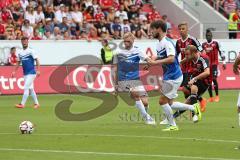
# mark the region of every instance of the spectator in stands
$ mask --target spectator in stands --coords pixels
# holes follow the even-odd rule
[[[10,50],[10,52],[8,56],[8,64],[6,65],[11,65],[15,66],[17,63],[16,47],[12,47]]]
[[[62,23],[61,23],[57,25],[62,33],[63,33],[69,29],[69,25],[68,22],[67,17],[63,17],[62,19]]]
[[[115,17],[114,19],[114,23],[111,24],[111,33],[115,33],[113,32],[118,31],[120,35],[119,35],[121,38],[121,27],[122,29],[120,22],[120,18],[119,17]]]
[[[63,37],[59,28],[60,27],[54,27],[54,29],[53,36],[54,40],[62,40],[63,38]]]
[[[84,13],[83,14],[85,20],[90,23],[94,22],[94,8],[92,6],[88,6]]]
[[[39,31],[36,29],[34,29],[33,36],[31,39],[32,40],[42,40],[42,38],[39,34]]]
[[[134,18],[139,17],[138,9],[136,5],[131,5],[130,7],[130,11],[128,13],[128,18],[131,22]]]
[[[141,30],[141,25],[138,17],[135,17],[133,21],[133,22],[130,27],[131,27],[131,32],[134,33],[132,34],[136,36],[136,31]]]
[[[19,24],[22,22],[23,18],[23,11],[21,10],[22,9],[17,6],[13,7],[15,6],[11,6],[10,10],[11,10],[14,22],[18,23]]]
[[[102,10],[104,13],[106,17],[111,7],[114,6],[114,0],[99,0],[99,4],[102,9]]]
[[[23,34],[22,35],[21,25],[16,25],[15,30],[15,32],[16,40],[20,40]]]
[[[72,15],[70,11],[70,7],[69,6],[65,6],[65,10],[64,11],[66,15],[68,24],[70,24],[73,22],[72,18],[73,20]]]
[[[54,30],[54,24],[51,18],[46,18],[46,25],[44,27],[45,32],[50,32],[52,34]]]
[[[29,21],[30,25],[35,26],[35,24],[36,20],[35,22],[36,18],[35,20],[34,8],[32,6],[28,6],[26,9],[26,11],[24,17],[26,19]]]
[[[42,21],[39,21],[35,28],[37,31],[38,29],[39,35],[41,38],[42,38],[44,34],[45,30],[44,25]]]
[[[148,20],[150,23],[155,20],[160,19],[161,19],[161,17],[158,11],[157,11],[155,6],[151,5],[150,4],[151,9],[151,13],[150,11],[147,16],[148,18]]]
[[[225,0],[224,3],[224,9],[228,17],[230,14],[230,13],[234,12],[237,8],[237,5],[235,0]]]
[[[53,7],[51,6],[47,6],[46,8],[46,12],[45,10],[44,14],[46,21],[49,17],[52,21],[53,20],[55,19],[55,15],[53,9]]]
[[[119,9],[116,13],[115,16],[119,17],[121,22],[123,22],[123,19],[128,19],[128,16],[126,11],[124,11],[124,6],[125,5],[121,4]]]
[[[105,17],[101,17],[100,22],[98,22],[95,26],[97,30],[98,36],[100,36],[102,32],[107,32],[105,33],[110,34],[111,30],[110,32],[110,27],[108,23],[106,23]]]
[[[128,18],[126,16],[123,20],[123,24],[121,26],[121,31],[122,31],[121,35],[123,36],[125,33],[130,32],[131,32],[131,28],[129,24]]]
[[[148,21],[146,17],[145,20],[144,18],[141,25],[141,29],[145,32],[145,34],[149,36],[150,34],[150,24],[148,24]]]
[[[97,30],[93,25],[92,28],[91,26],[87,37],[89,41],[94,40],[98,40],[99,38],[97,31]]]
[[[63,40],[71,40],[71,36],[70,36],[68,31],[65,31],[63,34]]]
[[[167,30],[171,29],[172,27],[170,23],[169,24],[167,15],[163,15],[162,18],[162,19],[166,24],[167,26]]]
[[[28,0],[20,0],[21,7],[22,7],[25,12],[26,10],[26,9],[29,4]]]
[[[79,8],[79,5],[75,4],[73,7],[73,11],[71,13],[73,22],[81,26],[83,19],[83,15],[81,11],[81,8]]]
[[[108,40],[106,39],[104,39],[101,41],[102,45],[101,52],[101,56],[103,64],[112,64],[113,60],[113,52],[110,46],[109,45]]]
[[[6,23],[7,23],[8,19],[11,18],[12,18],[12,14],[11,14],[10,10],[9,10],[5,7],[3,7],[1,13],[1,17],[3,22]]]
[[[38,6],[36,11],[34,11],[35,23],[37,23],[41,21],[45,24],[45,18],[42,7],[40,4],[39,6]]]
[[[66,17],[65,9],[65,5],[63,4],[62,4],[58,7],[56,7],[55,16],[56,22],[57,24],[62,23],[63,16],[64,17]]]
[[[92,2],[92,6],[94,9],[94,13],[98,12],[97,11],[97,8],[100,7],[101,8],[98,3],[98,0],[93,0]]]
[[[229,39],[235,39],[237,38],[238,24],[239,21],[238,12],[236,8],[235,11],[231,12],[229,15],[228,29],[229,31]]]
[[[148,38],[148,35],[146,34],[145,33],[142,29],[139,29],[135,31],[135,37],[138,39],[144,39]]]
[[[103,18],[105,19],[105,16],[100,7],[98,7],[96,12],[95,13],[94,17],[97,23],[98,22]]]
[[[52,35],[49,31],[45,31],[43,38],[43,40],[54,40],[54,38],[53,33]]]
[[[2,23],[2,19],[0,16],[0,40],[2,40],[6,39],[5,28],[5,26],[3,22]]]
[[[115,8],[113,7],[111,7],[109,12],[108,13],[107,18],[107,22],[111,23],[114,22],[115,14],[116,16]]]
[[[30,40],[33,35],[33,28],[30,24],[29,20],[27,19],[25,19],[23,24],[22,27],[23,36],[25,36],[29,38]]]
[[[7,24],[5,26],[5,34],[7,39],[10,40],[14,40],[15,38],[15,34],[14,30],[15,32],[15,27],[13,21],[11,17],[8,17]]]

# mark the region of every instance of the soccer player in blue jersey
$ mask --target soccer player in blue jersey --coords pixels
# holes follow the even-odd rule
[[[134,36],[131,32],[127,32],[129,33],[124,34],[123,40],[124,46],[124,48],[119,50],[114,57],[114,63],[117,63],[117,78],[118,84],[115,88],[119,91],[127,91],[131,94],[130,95],[135,101],[136,108],[138,109],[146,124],[153,125],[155,124],[155,120],[149,115],[145,109],[148,105],[148,96],[142,83],[140,80],[139,73],[139,66],[140,60],[148,60],[151,58],[148,58],[146,54],[145,54],[137,47],[133,45],[134,41]]]
[[[157,51],[157,59],[155,60],[149,60],[148,63],[150,66],[153,65],[162,65],[163,71],[163,79],[161,89],[161,97],[160,95],[159,103],[162,107],[167,119],[169,123],[169,126],[165,129],[162,130],[165,131],[174,131],[178,130],[178,128],[174,119],[172,109],[184,110],[191,110],[197,115],[200,110],[199,106],[197,103],[193,105],[190,105],[178,102],[173,102],[174,99],[178,96],[177,91],[181,84],[183,80],[183,77],[181,69],[179,65],[178,58],[176,52],[175,44],[174,43],[170,38],[166,37],[166,33],[167,29],[166,25],[163,21],[159,20],[151,23],[150,27],[152,31],[153,37],[159,40],[156,47]]]
[[[29,95],[31,95],[34,101],[34,108],[36,109],[40,107],[34,88],[34,79],[37,78],[35,77],[40,75],[40,73],[39,69],[40,63],[38,58],[36,55],[34,50],[28,46],[28,39],[27,37],[23,37],[21,40],[22,45],[23,49],[18,52],[18,61],[16,66],[13,72],[12,73],[12,77],[14,77],[20,65],[21,62],[22,64],[23,71],[24,77],[24,91],[21,103],[16,105],[17,108],[24,108],[25,106],[25,104]],[[35,67],[35,60],[36,62],[36,70]]]

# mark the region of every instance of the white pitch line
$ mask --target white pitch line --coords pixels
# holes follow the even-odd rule
[[[63,153],[80,154],[90,154],[97,155],[120,156],[127,156],[144,157],[154,157],[165,158],[182,159],[192,159],[209,160],[238,160],[236,159],[222,158],[218,158],[212,157],[214,158],[207,157],[203,157],[185,156],[180,156],[156,154],[149,154],[131,153],[126,153],[108,152],[103,152],[79,151],[61,150],[51,150],[33,149],[24,149],[4,148],[0,148],[0,151],[8,151],[31,152],[37,152],[54,153]]]
[[[40,133],[36,134],[32,134],[35,136],[88,136],[105,137],[116,137],[133,138],[144,138],[157,139],[161,139],[178,140],[184,140],[201,141],[214,142],[231,143],[240,143],[240,141],[232,140],[213,139],[198,138],[180,137],[170,137],[152,136],[148,136],[130,135],[125,135],[107,134],[86,134],[88,133],[83,134],[79,134],[63,133],[57,133],[43,134]],[[19,134],[13,133],[0,133],[0,135],[17,135]]]

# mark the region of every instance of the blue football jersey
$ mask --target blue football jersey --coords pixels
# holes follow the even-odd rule
[[[157,48],[156,46],[157,52],[157,58],[160,59],[164,59],[171,55],[173,55],[175,57],[175,61],[173,63],[169,64],[164,64],[162,65],[163,71],[163,80],[175,80],[182,76],[182,72],[179,63],[178,58],[176,52],[175,44],[172,39],[168,38],[169,37],[164,37],[161,41],[157,43]]]
[[[28,47],[27,49],[23,49],[18,52],[18,59],[22,64],[23,70],[23,74],[26,75],[32,74],[36,74],[35,65],[35,60],[37,57],[34,50]]]
[[[114,59],[116,59],[115,61],[117,64],[118,68],[117,72],[119,81],[134,80],[138,80],[140,79],[139,74],[139,64],[141,60],[145,60],[147,57],[147,55],[142,52],[138,47],[134,46],[129,50],[121,50],[117,52]]]

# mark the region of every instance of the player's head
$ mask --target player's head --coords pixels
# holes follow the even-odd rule
[[[212,40],[212,33],[210,29],[207,29],[206,32],[206,38],[208,42],[211,42]]]
[[[10,52],[11,54],[15,54],[16,50],[16,47],[12,47],[10,50]]]
[[[131,49],[133,45],[135,37],[134,36],[131,32],[128,32],[124,34],[123,39],[124,45],[126,49]]]
[[[187,22],[181,22],[178,26],[178,28],[180,35],[182,38],[186,38],[188,34],[188,26]]]
[[[197,46],[192,45],[188,45],[185,49],[185,56],[187,60],[191,60],[195,58],[196,56],[197,58],[198,51],[196,47]]]
[[[28,47],[28,37],[24,36],[21,38],[22,47],[24,48],[24,49]]]
[[[159,38],[166,34],[167,30],[167,26],[165,22],[161,20],[156,20],[158,21],[153,21],[150,26],[152,33],[154,38]]]

